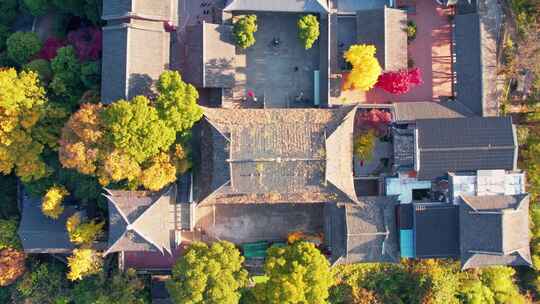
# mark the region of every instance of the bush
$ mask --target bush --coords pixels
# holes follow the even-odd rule
[[[102,44],[102,35],[101,31],[97,28],[91,27],[85,27],[77,30],[69,32],[67,38],[69,44],[73,45],[75,49],[77,56],[80,61],[93,60],[98,60],[100,56],[101,52]]]
[[[18,65],[22,65],[30,60],[29,59],[40,51],[42,45],[36,33],[30,32],[15,32],[8,38],[6,42],[7,50],[8,57]]]
[[[304,44],[305,50],[310,49],[318,38],[320,34],[319,23],[316,16],[309,14],[311,15],[306,15],[302,17],[298,20],[298,32],[299,38]]]
[[[50,60],[51,60],[57,56],[58,49],[59,49],[65,46],[65,42],[60,39],[53,37],[49,37],[45,42],[43,46],[43,47],[39,53],[38,57],[43,59]]]
[[[257,19],[256,15],[246,15],[248,16],[243,16],[238,19],[234,24],[233,32],[235,41],[238,47],[245,49],[255,44],[254,34],[257,30]]]
[[[22,0],[23,5],[32,15],[37,16],[45,15],[49,8],[49,0]]]
[[[16,18],[17,14],[18,5],[17,0],[4,0],[0,1],[0,25],[10,26]]]
[[[408,21],[407,22],[407,28],[406,30],[408,41],[412,41],[416,38],[417,30],[417,26],[415,22],[411,20],[410,20]]]
[[[36,72],[39,76],[40,80],[44,83],[48,83],[52,78],[52,71],[50,65],[50,64],[47,60],[41,59],[36,59],[23,66],[24,71],[32,71]]]
[[[81,80],[84,85],[87,89],[98,89],[100,84],[101,76],[101,61],[92,61],[90,62],[86,62],[81,65]]]

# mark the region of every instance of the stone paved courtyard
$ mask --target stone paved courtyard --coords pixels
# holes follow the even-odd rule
[[[317,41],[310,50],[306,50],[298,38],[297,27],[297,21],[300,15],[288,13],[275,13],[271,14],[257,14],[258,20],[258,30],[255,34],[256,44],[245,51],[239,51],[239,57],[245,52],[245,85],[241,82],[236,83],[245,94],[251,89],[260,101],[264,100],[265,107],[293,107],[297,104],[302,103],[297,101],[303,96],[303,101],[312,103],[313,99],[314,81],[313,71],[318,69],[319,61],[319,47]],[[279,40],[279,45],[274,46],[273,39]],[[239,70],[237,74],[243,72]]]

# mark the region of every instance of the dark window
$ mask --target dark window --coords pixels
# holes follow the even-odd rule
[[[421,201],[421,200],[429,198],[429,195],[430,189],[413,189],[412,191],[412,195],[413,201]]]

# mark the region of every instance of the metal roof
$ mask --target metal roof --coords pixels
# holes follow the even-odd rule
[[[464,118],[418,120],[416,124],[417,131],[416,138],[417,149],[416,154],[416,166],[419,179],[430,179],[442,176],[449,172],[470,171],[496,169],[516,170],[517,166],[517,146],[514,127],[510,117],[485,118],[479,117]]]
[[[234,11],[279,12],[295,12],[302,13],[300,12],[315,13],[327,13],[330,11],[324,1],[318,0],[274,0],[270,1],[266,0],[228,0],[225,7],[224,11]]]

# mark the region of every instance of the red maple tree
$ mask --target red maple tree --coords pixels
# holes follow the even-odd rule
[[[387,127],[392,121],[392,117],[391,113],[383,110],[376,109],[372,109],[368,111],[361,111],[356,114],[355,121],[355,130],[367,130],[372,129],[377,132],[378,136],[382,136],[386,133]]]
[[[414,68],[407,70],[405,69],[397,71],[391,71],[385,72],[379,76],[378,83],[377,81],[376,87],[380,88],[390,93],[395,94],[403,94],[409,92],[411,88],[415,86],[423,83],[422,78],[421,72],[419,68]]]
[[[54,37],[50,37],[48,38],[47,38],[43,45],[43,46],[38,55],[38,58],[47,60],[51,60],[56,57],[58,49],[63,47],[66,45],[64,41],[58,38]]]
[[[93,60],[99,59],[102,47],[102,32],[98,28],[92,27],[84,27],[73,31],[69,32],[67,38],[68,42],[75,47],[76,53],[80,61]]]

